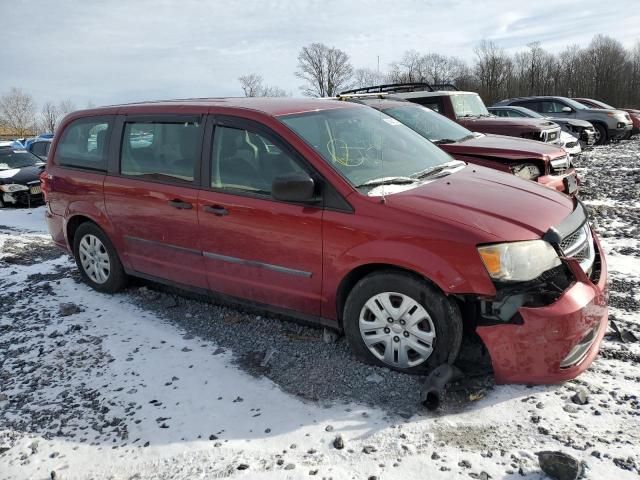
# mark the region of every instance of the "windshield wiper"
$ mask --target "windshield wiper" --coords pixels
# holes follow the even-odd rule
[[[416,182],[416,179],[410,177],[398,176],[393,177],[383,177],[375,179],[370,180],[356,186],[356,188],[362,188],[360,187],[370,186],[370,187],[383,185],[400,184],[411,184]]]
[[[455,167],[459,165],[464,164],[464,162],[456,161],[451,161],[453,162],[448,162],[438,165],[429,168],[422,171],[415,173],[410,177],[417,180],[425,178],[436,175],[444,171],[449,168]]]
[[[458,140],[451,139],[445,138],[446,139],[441,139],[431,142],[437,145],[442,144],[448,144],[457,142]]]

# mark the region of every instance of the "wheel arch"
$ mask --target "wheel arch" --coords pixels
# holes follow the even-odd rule
[[[336,308],[338,323],[341,329],[343,325],[343,317],[345,305],[350,292],[359,281],[369,275],[380,272],[388,272],[405,274],[428,283],[440,292],[446,295],[438,285],[430,279],[419,273],[413,270],[390,263],[369,263],[357,266],[347,273],[342,279],[338,287],[336,298]]]

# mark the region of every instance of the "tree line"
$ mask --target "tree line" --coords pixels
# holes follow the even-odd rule
[[[342,90],[378,84],[403,82],[452,83],[460,89],[478,92],[489,105],[504,98],[533,95],[552,95],[594,98],[618,107],[640,107],[640,40],[629,50],[619,41],[606,35],[595,35],[587,46],[571,45],[556,53],[544,49],[539,42],[530,43],[524,50],[511,54],[493,41],[481,40],[475,48],[472,62],[434,52],[406,51],[401,58],[390,63],[384,72],[367,68],[354,68],[347,53],[338,48],[319,43],[313,43],[300,49],[295,75],[304,82],[300,89],[303,95],[317,97],[334,96]],[[246,96],[285,96],[287,92],[276,87],[247,88],[247,78],[257,78],[262,86],[263,78],[255,73],[238,78]]]
[[[74,103],[69,99],[62,100],[57,103],[50,101],[44,102],[39,111],[33,97],[19,88],[13,87],[0,97],[0,134],[7,136],[25,137],[41,133],[53,133],[62,118],[69,113],[77,109]],[[94,105],[89,101],[86,108],[90,108]]]

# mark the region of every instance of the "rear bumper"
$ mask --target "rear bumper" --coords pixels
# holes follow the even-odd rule
[[[599,243],[596,239],[600,262],[600,273],[597,283],[593,283],[582,271],[577,263],[572,261],[570,267],[577,279],[575,283],[565,291],[557,301],[550,305],[536,308],[522,307],[518,310],[522,318],[522,324],[495,325],[478,327],[477,332],[490,352],[496,383],[507,383],[547,384],[560,382],[574,378],[587,369],[598,354],[600,343],[606,332],[608,321],[608,311],[607,272],[606,263]]]
[[[46,221],[48,226],[49,233],[51,234],[53,242],[59,247],[67,251],[70,251],[66,238],[64,231],[64,218],[61,216],[53,214],[47,209],[45,216]]]
[[[575,169],[571,168],[560,174],[553,174],[541,176],[537,180],[541,185],[572,196],[575,196],[578,190],[573,188],[574,182],[577,187],[579,184],[578,178]]]

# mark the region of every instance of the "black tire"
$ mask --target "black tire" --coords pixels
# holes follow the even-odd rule
[[[80,225],[75,232],[73,246],[73,252],[77,266],[84,281],[95,290],[106,293],[114,293],[119,291],[125,287],[128,281],[128,277],[124,271],[118,255],[112,243],[103,230],[93,223],[89,222],[85,222]],[[92,235],[98,238],[104,247],[109,258],[110,266],[110,270],[107,279],[104,283],[99,283],[93,280],[87,273],[81,263],[80,256],[80,244],[83,238],[88,235]]]
[[[359,281],[350,292],[344,308],[343,323],[345,335],[356,357],[366,363],[389,368],[406,373],[417,374],[425,374],[442,364],[454,362],[459,352],[462,339],[463,326],[461,316],[457,306],[426,281],[410,274],[393,271],[381,271],[369,275]],[[375,356],[366,345],[360,332],[359,321],[361,312],[368,300],[381,292],[396,292],[410,297],[425,309],[432,321],[436,335],[432,345],[433,349],[430,355],[423,363],[407,368],[401,368],[387,363]]]
[[[599,137],[595,143],[593,144],[596,145],[602,145],[607,144],[609,140],[607,130],[604,126],[598,123],[594,123],[593,125],[595,129],[599,135]]]

